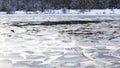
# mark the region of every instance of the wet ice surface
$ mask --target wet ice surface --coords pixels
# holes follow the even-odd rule
[[[4,24],[0,24],[0,68],[119,68],[120,66],[120,21],[110,21],[106,22],[96,23],[80,24],[60,25],[51,25],[45,26],[41,25],[27,26],[23,26],[19,27],[15,26],[9,26],[9,24],[8,23]]]

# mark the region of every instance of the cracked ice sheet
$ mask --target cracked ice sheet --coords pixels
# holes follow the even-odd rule
[[[119,68],[120,66],[120,56],[119,52],[120,48],[120,25],[119,21],[110,21],[108,22],[97,23],[83,24],[60,25],[42,26],[21,26],[23,27],[10,26],[7,24],[0,24],[0,67],[3,68],[80,68],[78,67],[85,68],[104,68],[102,67],[111,68]]]

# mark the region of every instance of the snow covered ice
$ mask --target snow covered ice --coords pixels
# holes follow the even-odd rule
[[[80,19],[78,15],[78,17],[73,15],[71,19],[76,18],[75,20],[81,19],[88,20],[102,20],[100,23],[91,23],[83,24],[55,25],[33,25],[19,26],[21,27],[15,26],[10,25],[15,23],[15,21],[19,22],[21,21],[25,22],[38,21],[43,21],[48,20],[50,21],[55,20],[53,21],[60,20],[64,20],[62,19],[68,20],[69,15],[66,15],[63,19],[62,16],[50,16],[52,15],[45,16],[43,15],[39,17],[39,15],[30,15],[26,16],[22,15],[21,16],[13,15],[3,15],[5,16],[0,16],[0,64],[0,68],[119,68],[120,66],[120,23],[119,16],[115,17],[113,16],[109,17],[100,16],[99,18],[95,18],[94,16],[90,18],[86,16],[82,16]],[[107,21],[103,21],[106,19],[107,19]]]

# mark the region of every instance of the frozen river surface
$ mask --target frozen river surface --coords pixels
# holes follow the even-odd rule
[[[10,26],[9,23],[0,23],[0,68],[120,68],[120,21],[104,21],[106,22],[96,23],[80,24],[60,25],[37,25],[31,26],[33,25],[27,26],[19,26],[21,27],[14,26]]]

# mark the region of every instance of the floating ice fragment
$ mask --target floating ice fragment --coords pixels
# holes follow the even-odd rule
[[[112,55],[120,58],[120,49],[117,50],[112,53]]]
[[[79,62],[88,61],[89,59],[84,55],[82,53],[70,52],[71,53],[66,53],[66,54],[56,59],[56,61],[61,62]]]
[[[62,64],[61,63],[62,67],[69,68],[73,68],[80,67],[80,63],[75,62],[77,63],[70,62],[66,62]]]
[[[65,52],[55,51],[51,51],[49,52],[43,52],[43,54],[50,56],[54,56],[63,55],[64,53]]]
[[[0,68],[13,68],[12,62],[9,60],[0,60]]]

